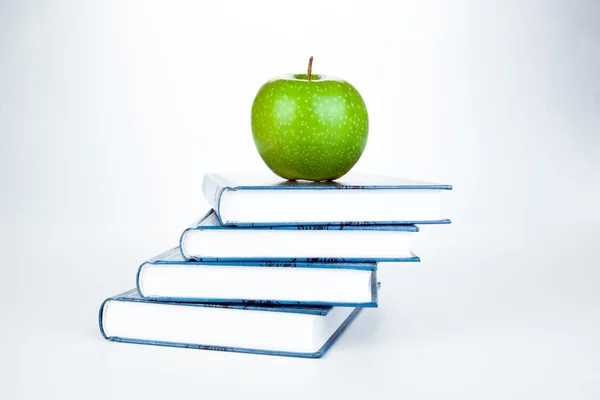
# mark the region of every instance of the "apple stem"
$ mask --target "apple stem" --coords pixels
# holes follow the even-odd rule
[[[309,59],[307,74],[307,80],[310,81],[311,81],[312,69],[313,57],[312,55]]]

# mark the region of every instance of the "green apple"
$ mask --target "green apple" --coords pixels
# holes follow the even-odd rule
[[[254,141],[261,158],[274,173],[285,179],[320,181],[337,179],[344,175],[354,166],[361,156],[366,146],[368,135],[368,115],[365,103],[357,90],[349,83],[341,79],[329,76],[312,74],[312,57],[311,57],[307,74],[291,74],[272,79],[261,87],[256,96],[252,106],[251,121]]]

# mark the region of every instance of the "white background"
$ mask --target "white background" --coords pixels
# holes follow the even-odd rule
[[[600,217],[600,5],[594,1],[317,1],[214,1],[4,1],[0,2],[0,178],[1,314],[0,397],[8,399],[41,398],[332,398],[599,398],[600,390],[599,250]],[[371,117],[367,149],[354,170],[451,183],[455,189],[444,198],[453,225],[424,229],[415,249],[424,261],[419,266],[383,265],[379,273],[383,284],[379,309],[364,311],[325,358],[317,361],[123,345],[103,341],[97,327],[96,312],[103,298],[133,287],[138,263],[177,243],[180,232],[207,209],[200,190],[204,173],[226,170],[267,171],[253,145],[250,129],[250,106],[258,88],[275,75],[304,72],[309,55],[315,56],[314,72],[335,75],[350,81],[363,95]]]

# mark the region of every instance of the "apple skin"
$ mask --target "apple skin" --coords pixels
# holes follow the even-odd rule
[[[261,158],[274,173],[287,180],[300,180],[321,181],[338,179],[347,173],[357,162],[365,149],[368,137],[368,115],[365,103],[358,91],[348,82],[335,77],[313,74],[310,81],[306,79],[307,74],[289,74],[271,80],[263,85],[258,92],[252,105],[251,122],[254,141]]]

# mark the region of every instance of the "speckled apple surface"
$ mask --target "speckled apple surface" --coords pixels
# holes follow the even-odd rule
[[[302,74],[291,74],[273,79],[262,86],[253,101],[251,118],[253,137],[258,151],[263,160],[272,171],[283,178],[292,180],[301,179],[316,181],[337,179],[347,173],[357,162],[365,149],[368,137],[368,115],[365,103],[358,91],[349,83],[338,78],[313,74],[310,81]]]

